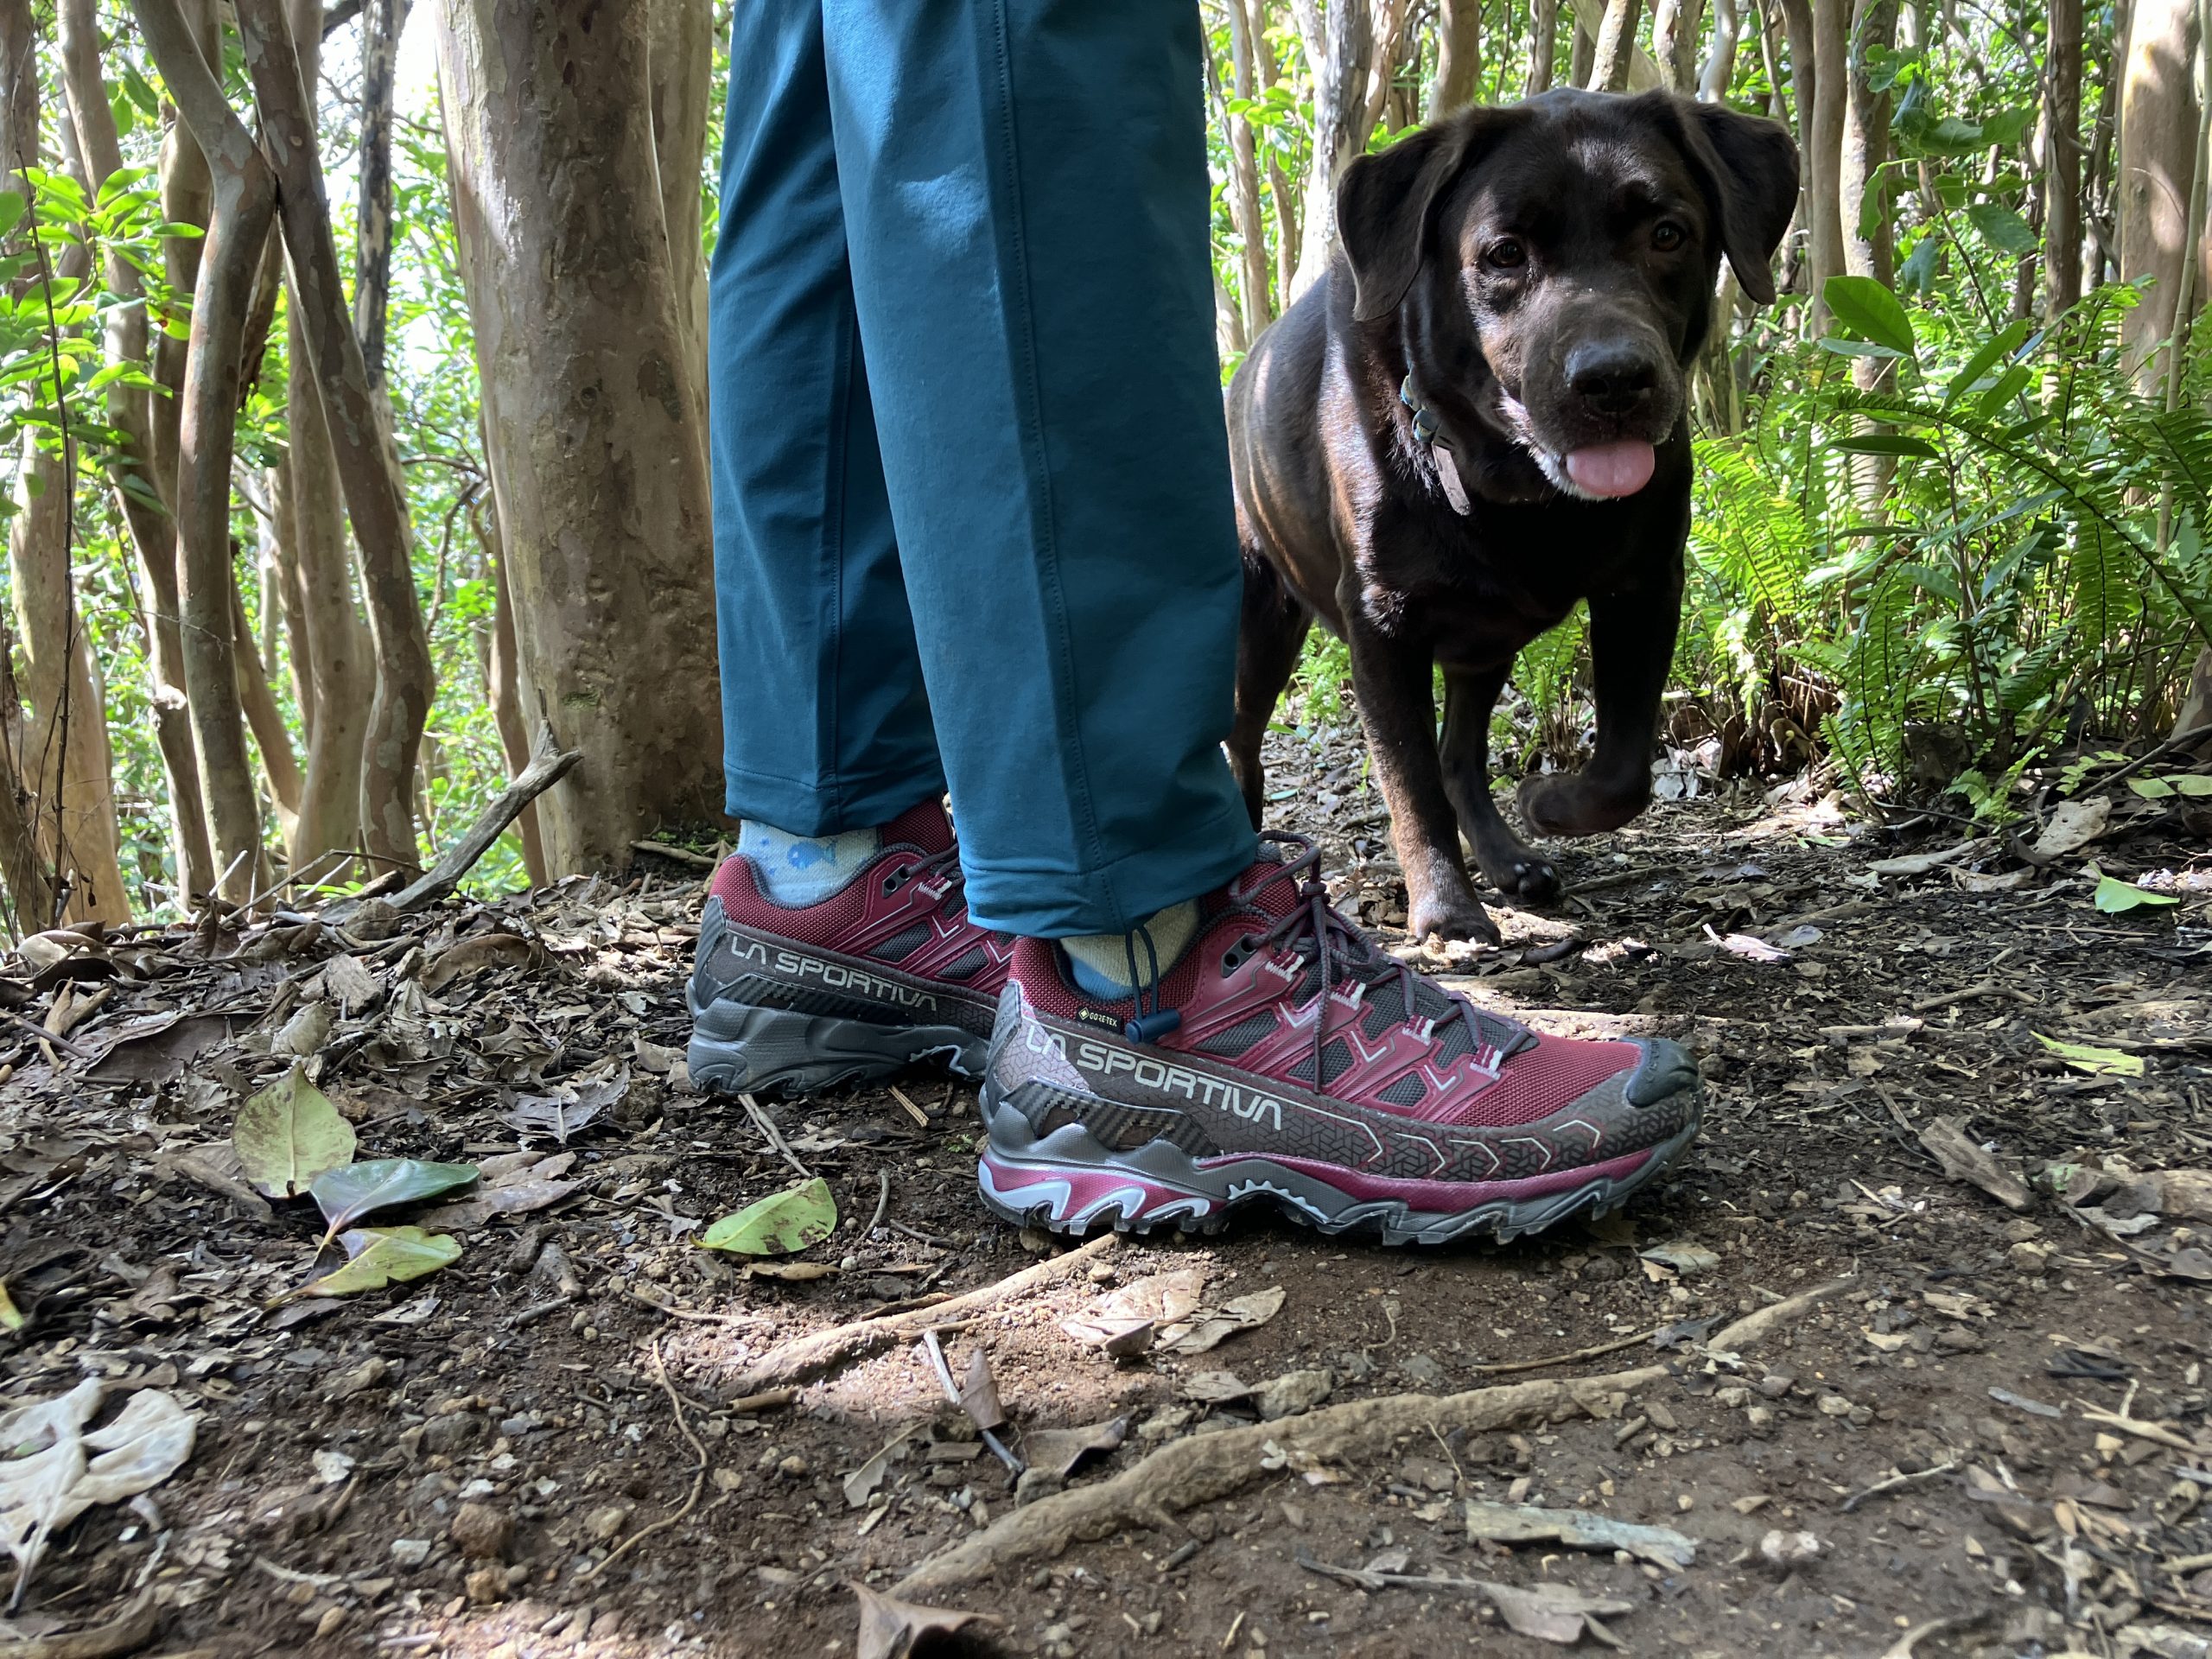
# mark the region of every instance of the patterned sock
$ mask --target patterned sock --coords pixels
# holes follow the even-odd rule
[[[1187,900],[1160,911],[1128,933],[1062,938],[1077,989],[1101,1001],[1122,1001],[1135,995],[1138,986],[1130,976],[1130,959],[1133,951],[1136,973],[1151,985],[1155,959],[1157,977],[1164,978],[1196,935],[1198,915],[1196,900]]]
[[[842,890],[861,868],[875,856],[880,847],[880,830],[869,829],[816,837],[795,836],[756,821],[743,820],[736,851],[752,861],[765,894],[778,904],[798,909],[822,902]]]

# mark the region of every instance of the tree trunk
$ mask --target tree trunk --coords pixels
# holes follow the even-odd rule
[[[1438,57],[1427,117],[1431,121],[1476,102],[1481,71],[1481,0],[1440,0],[1436,30]]]
[[[1594,90],[1610,92],[1623,92],[1628,89],[1631,54],[1635,51],[1637,30],[1640,10],[1639,0],[1606,0],[1600,28],[1596,37],[1591,83]]]
[[[707,291],[702,234],[701,172],[711,98],[710,77],[715,42],[715,16],[712,0],[654,0],[648,11],[648,68],[656,156],[676,312],[683,332],[688,374],[701,399],[702,420],[706,385]]]
[[[582,750],[583,764],[540,800],[547,868],[553,874],[627,863],[632,842],[664,824],[718,816],[722,791],[705,437],[689,378],[678,283],[670,268],[647,105],[650,31],[643,0],[615,0],[586,13],[576,0],[441,0],[437,41],[454,216],[479,360],[503,566],[510,588],[526,716],[549,719],[563,747]]]
[[[362,8],[354,320],[369,387],[383,390],[391,257],[392,214],[391,130],[397,42],[409,11],[409,0],[365,0]],[[304,42],[297,47],[303,68],[312,60]],[[320,16],[315,33],[320,48]]]
[[[1812,0],[1814,80],[1806,143],[1808,256],[1812,303],[1812,327],[1815,337],[1826,332],[1828,314],[1825,296],[1826,281],[1846,270],[1840,173],[1850,77],[1848,63],[1850,0]]]
[[[434,673],[412,569],[412,535],[397,459],[346,310],[316,143],[314,104],[306,92],[281,0],[238,0],[239,29],[268,145],[281,181],[283,219],[296,306],[308,345],[361,567],[377,672],[361,769],[361,833],[366,851],[391,867],[412,871],[420,861],[413,810],[413,778],[434,687]]]
[[[1694,92],[1698,82],[1699,60],[1697,45],[1701,19],[1699,0],[1658,0],[1654,10],[1652,55],[1666,79],[1669,88],[1681,94]]]
[[[2139,304],[2121,315],[2125,360],[2146,394],[2158,389],[2165,358],[2161,347],[2175,332],[2197,119],[2191,72],[2195,49],[2194,0],[2134,0],[2128,34],[2119,118],[2118,204],[2118,279],[2153,279]]]
[[[243,900],[257,888],[260,876],[260,818],[246,753],[233,652],[232,601],[234,579],[228,525],[233,433],[241,376],[241,350],[257,274],[275,211],[276,181],[230,104],[175,0],[132,0],[132,9],[162,77],[210,169],[214,205],[194,290],[180,436],[175,518],[180,544],[185,679],[219,867],[216,888],[226,899]]]
[[[275,700],[236,582],[236,563],[232,563],[232,617],[238,694],[263,762],[263,766],[289,842],[301,803],[302,779],[289,735]]]
[[[1586,86],[1596,70],[1596,44],[1600,39],[1611,6],[1607,0],[1572,0],[1579,27],[1576,61],[1580,77],[1573,84]],[[1632,22],[1624,31],[1630,54],[1624,91],[1639,92],[1658,89],[1664,85],[1664,77],[1652,59],[1634,40],[1635,29]],[[1586,62],[1583,54],[1590,54]]]
[[[48,928],[58,906],[49,868],[39,854],[31,824],[24,818],[22,804],[31,792],[16,771],[14,753],[9,743],[0,740],[0,880],[4,880],[9,913],[7,918],[10,933],[16,938]],[[5,659],[0,659],[0,677],[6,677]],[[5,687],[11,700],[13,687]]]
[[[1241,311],[1246,339],[1255,339],[1272,319],[1268,253],[1260,190],[1260,176],[1255,135],[1244,114],[1230,112],[1226,122],[1230,165],[1227,197],[1232,222],[1241,240]],[[1235,100],[1249,101],[1259,96],[1254,38],[1243,0],[1224,0],[1230,44],[1230,91]]]
[[[2110,281],[2116,263],[2118,245],[2116,190],[2113,182],[2120,85],[2125,73],[2125,47],[2128,29],[2129,6],[2126,0],[2120,0],[2115,8],[2114,34],[2118,45],[2098,60],[2099,89],[2097,111],[2092,124],[2083,192],[2083,214],[2091,249],[2085,262],[2084,284],[2092,288]]]
[[[1713,0],[1713,27],[1711,44],[1698,76],[1697,94],[1700,101],[1713,103],[1724,102],[1733,82],[1736,54],[1740,36],[1740,21],[1737,0]]]
[[[1554,81],[1556,48],[1558,0],[1531,0],[1531,35],[1528,73],[1523,96],[1534,96],[1551,89]]]
[[[149,703],[168,787],[175,874],[181,892],[207,891],[215,876],[194,742],[184,696],[175,534],[168,504],[173,499],[174,471],[165,477],[157,465],[154,401],[145,391],[117,379],[106,389],[108,417],[120,441],[107,450],[108,474],[149,596],[144,616]],[[69,119],[77,138],[87,194],[93,197],[124,162],[100,66],[96,0],[60,0],[60,54]],[[143,278],[128,260],[111,252],[108,284],[122,302],[106,308],[106,359],[111,365],[148,362],[149,341]]]
[[[489,531],[486,543],[494,585],[493,626],[486,671],[486,689],[511,778],[518,777],[530,763],[531,751],[529,732],[523,715],[518,672],[515,620],[504,551],[499,547],[495,514],[477,523]],[[524,805],[517,820],[525,869],[533,887],[547,884],[549,870],[535,802]]]
[[[104,705],[76,598],[73,565],[74,492],[78,456],[74,427],[82,416],[60,387],[65,416],[59,441],[37,428],[25,427],[16,513],[8,528],[10,580],[30,718],[18,721],[17,785],[29,791],[29,830],[37,855],[59,887],[64,913],[37,916],[37,928],[64,919],[124,921],[130,916],[120,878],[111,764]],[[29,201],[32,188],[19,169],[41,165],[38,39],[29,0],[0,0],[0,185]],[[73,242],[27,262],[26,276],[80,283],[92,267],[83,244]],[[33,254],[32,217],[27,214],[5,242],[9,253]],[[67,149],[75,152],[74,131],[64,134]]]
[[[1371,0],[1334,0],[1324,14],[1314,0],[1296,0],[1295,10],[1311,73],[1313,132],[1311,164],[1303,195],[1308,207],[1294,289],[1283,297],[1287,306],[1325,272],[1336,248],[1335,184],[1344,166],[1363,151],[1367,134],[1359,130],[1375,42]]]
[[[346,539],[335,465],[296,307],[288,323],[292,385],[284,530],[297,575],[298,636],[304,635],[307,650],[294,652],[294,669],[302,708],[314,708],[300,812],[291,844],[291,868],[297,872],[322,855],[356,847],[360,835],[362,760],[375,682],[372,642],[356,607],[352,558]],[[327,864],[320,873],[334,876],[341,867]]]
[[[1569,69],[1569,84],[1575,88],[1587,90],[1593,81],[1595,64],[1595,32],[1589,25],[1581,3],[1575,4],[1576,24],[1572,35]]]
[[[1847,100],[1840,148],[1839,191],[1845,270],[1853,274],[1871,276],[1888,286],[1894,279],[1894,215],[1878,200],[1869,207],[1868,194],[1879,188],[1879,173],[1888,160],[1891,98],[1886,91],[1877,94],[1869,85],[1866,54],[1869,47],[1888,49],[1894,41],[1897,17],[1895,0],[1856,0],[1851,26]],[[1859,359],[1854,362],[1878,369],[1880,359]]]
[[[2044,267],[2047,319],[2055,320],[2078,302],[2081,294],[2082,235],[2080,116],[2082,60],[2082,10],[2081,0],[2047,0],[2048,48],[2043,118],[2046,169]]]

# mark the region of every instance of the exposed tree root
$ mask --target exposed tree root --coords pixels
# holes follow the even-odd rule
[[[810,1380],[877,1347],[918,1338],[925,1330],[953,1323],[969,1314],[1012,1299],[1083,1269],[1120,1246],[1120,1235],[1109,1231],[1079,1249],[1048,1259],[997,1282],[923,1309],[853,1322],[778,1346],[731,1382],[727,1392],[734,1397]]]
[[[1111,1479],[1058,1493],[1008,1513],[971,1538],[922,1562],[891,1591],[895,1597],[917,1599],[976,1581],[1018,1560],[1060,1554],[1072,1541],[1100,1538],[1134,1526],[1176,1530],[1173,1513],[1225,1496],[1270,1472],[1262,1461],[1291,1469],[1378,1457],[1403,1436],[1454,1431],[1484,1432],[1586,1416],[1618,1416],[1629,1394],[1669,1375],[1666,1365],[1652,1365],[1594,1377],[1495,1385],[1451,1395],[1410,1393],[1349,1402],[1250,1427],[1190,1436],[1165,1446]],[[1715,1333],[1705,1346],[1714,1352],[1748,1346],[1797,1318],[1850,1281],[1834,1281],[1752,1313]]]

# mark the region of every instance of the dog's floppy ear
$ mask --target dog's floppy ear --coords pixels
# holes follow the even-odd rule
[[[1799,165],[1796,148],[1787,130],[1777,122],[1739,113],[1722,105],[1678,100],[1689,158],[1706,176],[1705,186],[1717,210],[1722,247],[1743,290],[1759,304],[1770,303],[1776,296],[1769,264],[1787,231],[1799,196]]]
[[[1387,315],[1395,308],[1414,281],[1423,255],[1433,208],[1451,181],[1478,156],[1507,115],[1504,111],[1472,108],[1424,128],[1382,151],[1354,159],[1337,185],[1336,213],[1340,239],[1354,276],[1354,319],[1364,322]]]

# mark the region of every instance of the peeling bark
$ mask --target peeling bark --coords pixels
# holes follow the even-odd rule
[[[658,155],[650,111],[652,23],[645,0],[585,6],[577,0],[442,0],[437,15],[441,81],[454,217],[476,340],[502,565],[511,588],[524,721],[549,720],[562,747],[582,752],[576,774],[540,798],[538,815],[550,873],[626,865],[632,842],[665,824],[718,817],[721,789],[705,437],[663,201],[653,175],[696,175],[700,157]],[[690,122],[663,121],[664,136],[698,130]]]

